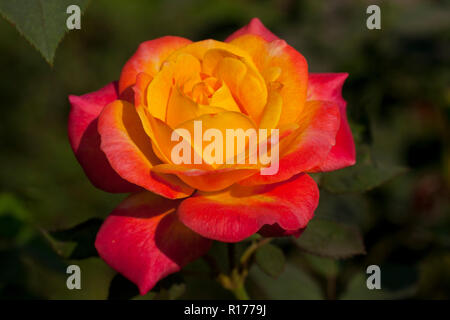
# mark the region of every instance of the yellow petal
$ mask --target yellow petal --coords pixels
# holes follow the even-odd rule
[[[239,37],[230,42],[232,44],[247,52],[252,58],[258,69],[264,76],[268,83],[275,80],[283,84],[282,90],[280,92],[283,102],[282,111],[278,125],[282,125],[292,123],[303,111],[306,99],[306,94],[308,78],[308,69],[306,61],[302,55],[282,40],[276,40],[268,42],[259,36],[247,34]]]
[[[268,100],[263,112],[259,126],[259,128],[267,129],[271,129],[276,128],[280,118],[282,110],[282,99],[277,89],[273,89],[269,91]]]
[[[228,87],[224,82],[221,87],[213,94],[208,103],[212,106],[219,107],[224,109],[230,111],[240,112],[239,106],[238,106],[231,93]]]

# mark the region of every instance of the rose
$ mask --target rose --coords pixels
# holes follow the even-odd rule
[[[113,268],[138,285],[143,295],[162,278],[181,269],[184,265],[206,253],[213,241],[238,242],[258,232],[264,236],[299,235],[311,219],[318,204],[319,194],[317,185],[307,172],[329,171],[355,164],[355,150],[352,136],[346,117],[346,103],[340,93],[347,74],[308,74],[306,61],[302,55],[266,29],[258,19],[253,19],[250,24],[235,32],[223,42],[209,40],[194,42],[178,37],[164,37],[142,43],[124,67],[118,80],[95,92],[79,96],[70,96],[69,136],[71,145],[87,176],[96,187],[114,193],[133,193],[118,206],[105,221],[98,233],[95,244],[100,256]],[[174,143],[170,137],[177,127],[193,131],[193,120],[201,120],[204,127],[223,131],[229,128],[279,128],[279,171],[273,175],[260,175],[259,165],[220,165],[209,162],[189,165],[173,163],[170,156]],[[202,152],[192,143],[193,153],[201,156]]]

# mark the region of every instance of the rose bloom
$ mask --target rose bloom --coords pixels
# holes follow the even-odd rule
[[[319,191],[315,182],[307,173],[335,170],[355,164],[355,146],[346,116],[346,103],[341,95],[342,86],[348,75],[344,73],[308,74],[307,62],[300,53],[266,29],[258,19],[253,19],[249,24],[231,35],[223,42],[212,40],[193,42],[185,38],[168,36],[142,43],[123,68],[118,82],[112,82],[98,91],[79,96],[70,95],[71,110],[68,127],[70,142],[76,157],[94,186],[111,193],[132,193],[107,218],[98,233],[95,244],[101,258],[139,287],[141,294],[148,292],[161,278],[180,270],[183,266],[207,253],[213,240],[225,242],[238,242],[258,232],[265,237],[294,235],[298,236],[307,225],[318,205]],[[174,164],[171,159],[171,150],[178,142],[170,140],[173,130],[183,128],[192,133],[194,120],[202,120],[203,129],[214,128],[224,133],[226,129],[279,129],[279,171],[273,175],[260,175],[260,165],[220,164],[204,162],[200,164]],[[192,145],[193,153],[203,154]]]

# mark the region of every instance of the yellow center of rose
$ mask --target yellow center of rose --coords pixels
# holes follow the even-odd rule
[[[279,167],[273,165],[273,159],[281,157],[292,139],[284,139],[299,127],[297,120],[303,107],[306,95],[307,69],[303,58],[293,61],[286,43],[281,40],[266,42],[261,38],[253,36],[243,36],[230,43],[208,40],[188,44],[174,51],[156,63],[157,67],[151,74],[138,75],[136,85],[138,95],[136,107],[146,133],[150,137],[155,154],[164,163],[153,167],[153,171],[163,173],[175,173],[188,184],[203,190],[217,190],[229,185],[238,180],[262,170]],[[237,133],[233,144],[226,140],[230,135],[226,131]],[[188,140],[187,147],[180,144],[180,140]],[[218,172],[209,178],[204,172]],[[219,186],[215,181],[217,174],[221,176]],[[252,162],[252,158],[256,154],[257,160]],[[222,139],[224,143],[216,143]]]
[[[144,106],[139,106],[138,111],[146,131],[152,139],[154,149],[158,157],[165,163],[178,164],[172,158],[176,142],[173,138],[172,132],[187,132],[190,140],[192,158],[190,164],[200,164],[196,159],[202,158],[203,162],[197,168],[208,169],[219,169],[230,163],[230,158],[242,158],[248,148],[250,143],[267,143],[272,129],[277,128],[281,113],[282,101],[279,93],[283,86],[278,80],[282,72],[281,67],[273,66],[266,68],[261,72],[257,67],[253,58],[245,51],[231,44],[212,40],[206,40],[190,44],[172,53],[166,60],[162,61],[158,72],[153,76],[146,89]],[[201,122],[203,132],[213,129],[217,136],[226,137],[227,131],[234,130],[244,135],[242,142],[237,141],[230,147],[228,142],[219,145],[211,152],[211,146],[207,150],[209,155],[205,157],[207,145],[196,140],[196,125]],[[262,142],[259,133],[255,139],[250,133],[259,129],[267,129]],[[251,150],[259,150],[259,145],[254,145]],[[210,137],[211,141],[217,139]]]
[[[231,44],[210,40],[193,43],[174,52],[161,65],[160,71],[156,74],[147,89],[147,98],[149,110],[152,115],[174,128],[187,121],[205,114],[219,113],[229,111],[243,113],[253,122],[256,127],[260,126],[265,113],[271,116],[269,127],[276,127],[280,112],[270,110],[274,108],[281,110],[281,105],[272,106],[281,102],[275,97],[282,86],[279,82],[274,85],[282,70],[278,67],[266,69],[263,77],[248,53]],[[268,123],[262,123],[266,127]]]

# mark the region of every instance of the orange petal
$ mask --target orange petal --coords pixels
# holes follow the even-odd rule
[[[148,86],[152,80],[153,78],[149,75],[143,72],[140,72],[136,77],[136,82],[134,86],[133,85],[134,97],[134,101],[135,105],[147,105],[147,90]]]
[[[256,68],[252,61],[250,55],[243,50],[231,44],[214,40],[210,39],[196,42],[187,45],[174,52],[168,60],[172,61],[176,59],[177,55],[182,53],[186,53],[192,55],[201,61],[202,61],[207,51],[214,49],[220,49],[227,52],[239,57],[243,58],[252,68]]]
[[[113,169],[123,178],[135,184],[154,192],[169,198],[180,198],[188,196],[194,191],[174,176],[165,176],[154,173],[151,170],[152,166],[160,162],[153,152],[149,138],[144,131],[134,106],[127,102],[119,100],[116,100],[104,108],[99,118],[98,128],[101,138],[101,147]]]
[[[247,138],[243,135],[247,133],[250,135],[252,132],[257,133],[253,122],[245,115],[241,113],[227,111],[225,112],[214,114],[206,114],[192,120],[188,121],[177,127],[177,129],[186,129],[190,134],[191,139],[190,143],[198,155],[203,155],[203,161],[214,166],[221,164],[227,163],[227,160],[234,159],[248,148],[248,140],[251,138]],[[217,157],[221,159],[218,161],[211,161],[204,156],[204,152],[208,145],[215,142],[215,138],[210,142],[204,142],[203,137],[207,130],[212,130],[220,136],[223,143],[221,144],[222,149],[216,151],[221,153]],[[227,144],[226,140],[227,130],[233,130],[237,135],[242,133],[244,140],[240,145],[235,138],[233,150],[231,147],[231,142]],[[195,140],[196,135],[199,139]],[[252,131],[246,131],[250,129]]]
[[[175,52],[169,60],[174,60],[178,54],[185,53],[191,54],[203,62],[203,72],[213,76],[225,82],[233,95],[239,102],[240,107],[255,120],[253,121],[258,122],[267,99],[267,90],[263,78],[256,67],[250,55],[246,52],[233,45],[227,43],[210,40],[206,40],[193,43]]]
[[[280,154],[279,171],[274,175],[261,175],[258,173],[238,183],[245,185],[252,185],[273,183],[286,180],[296,174],[303,172],[308,172],[320,164],[324,160],[335,143],[336,134],[338,130],[340,122],[340,117],[338,105],[325,101],[308,101],[305,106],[305,111],[297,122],[299,128],[284,139],[280,141]]]
[[[186,92],[192,90],[193,85],[201,81],[200,73],[201,69],[200,62],[192,55],[184,53],[179,53],[175,59],[166,61],[163,65],[161,70],[149,85],[147,91],[147,95],[148,109],[153,116],[163,121],[166,121],[167,115],[167,106],[171,95],[176,94],[175,90],[183,89]]]
[[[185,122],[193,119],[205,114],[213,114],[226,111],[226,110],[221,108],[205,105],[201,105],[195,102],[191,99],[183,94],[178,88],[173,88],[169,99],[167,108],[166,121],[169,126],[175,127]]]
[[[171,94],[174,85],[173,80],[173,68],[170,66],[165,68],[160,72],[156,74],[154,78],[147,88],[147,102],[148,110],[152,116],[163,121],[166,121],[167,104]]]
[[[131,58],[127,62],[123,68],[120,76],[119,85],[119,95],[127,95],[131,94],[131,88],[136,82],[137,73],[144,72],[153,77],[160,69],[161,65],[168,56],[174,51],[184,46],[188,45],[191,41],[185,38],[170,36],[164,37],[144,42],[140,44],[137,50]]]
[[[219,79],[225,82],[237,99],[241,107],[255,122],[259,122],[260,117],[267,100],[267,89],[262,77],[259,73],[248,66],[243,60],[230,57],[226,57],[219,61],[212,74]]]
[[[218,107],[229,111],[240,112],[239,106],[238,106],[231,93],[228,87],[224,82],[221,87],[217,90],[216,90],[212,96],[209,101],[209,105],[216,107]]]
[[[276,128],[280,119],[283,105],[282,98],[278,90],[274,89],[269,91],[269,95],[267,101],[267,103],[265,107],[259,124],[259,128],[266,129],[271,129]]]
[[[196,166],[162,164],[154,167],[155,171],[167,174],[175,174],[183,181],[194,189],[210,192],[222,190],[256,173],[260,169],[254,168],[256,166],[241,165],[243,166],[237,165],[225,167],[221,169],[214,169],[206,170]]]
[[[182,201],[177,212],[180,220],[192,230],[207,238],[227,242],[238,242],[252,235],[264,226],[278,224],[283,230],[295,231],[305,227],[311,218],[318,204],[319,196],[319,190],[313,179],[304,173],[282,183],[253,187],[233,186],[223,191],[214,193],[197,192],[194,196]]]
[[[303,109],[306,98],[308,75],[307,64],[305,58],[297,51],[282,40],[276,40],[268,42],[261,37],[256,35],[247,34],[234,39],[230,43],[244,50],[249,53],[261,73],[265,75],[271,75],[273,80],[273,76],[279,72],[278,67],[282,71],[276,79],[276,81],[281,83],[283,86],[280,92],[283,102],[283,106],[279,124],[280,126],[291,122],[299,116]]]
[[[172,136],[174,135],[174,130],[167,124],[159,119],[152,116],[146,107],[142,106],[138,106],[136,109],[139,116],[144,129],[146,133],[150,138],[152,142],[153,149],[158,158],[162,161],[166,163],[173,163],[172,158],[172,152],[181,139],[181,137],[177,140],[172,140]],[[191,151],[192,163],[195,156],[195,152],[191,147]]]
[[[175,86],[172,90],[170,97],[167,104],[167,108],[166,121],[169,126],[174,127],[184,122],[196,117],[197,113],[198,106],[194,101],[187,97]]]

